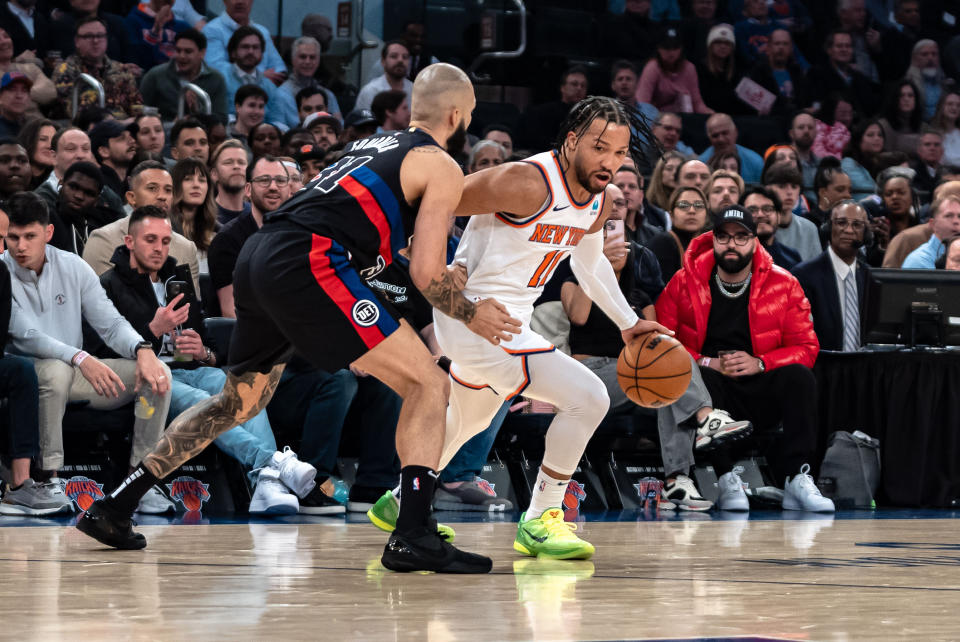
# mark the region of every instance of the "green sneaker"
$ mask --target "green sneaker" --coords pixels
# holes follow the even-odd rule
[[[549,508],[540,517],[528,520],[525,512],[521,517],[513,547],[516,551],[529,556],[553,559],[589,559],[596,550],[593,545],[577,537],[573,532],[577,530],[577,524],[564,521],[562,508]]]
[[[392,532],[395,530],[397,518],[399,511],[399,502],[394,495],[392,491],[387,491],[367,512],[368,519],[378,528],[387,532]],[[437,524],[437,531],[439,535],[449,543],[453,543],[455,536],[455,532],[451,527],[441,524]]]

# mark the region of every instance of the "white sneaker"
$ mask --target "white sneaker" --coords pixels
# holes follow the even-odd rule
[[[708,510],[713,506],[712,502],[702,497],[696,487],[692,479],[685,475],[677,475],[673,483],[665,483],[662,492],[662,500],[675,504],[680,510],[695,511],[704,511]]]
[[[798,510],[816,512],[835,512],[835,506],[832,500],[823,496],[809,474],[810,468],[809,464],[802,464],[800,474],[788,479],[785,485],[782,507],[785,510]]]
[[[695,449],[700,450],[708,447],[712,449],[725,443],[738,440],[748,436],[752,431],[752,423],[748,421],[735,421],[726,411],[719,409],[713,409],[698,425]]]
[[[718,483],[718,487],[720,492],[715,506],[720,510],[725,511],[749,511],[749,502],[743,487],[743,482],[735,472],[731,471],[720,476]]]
[[[296,453],[287,446],[283,452],[275,452],[268,466],[276,470],[279,475],[279,480],[297,496],[301,498],[306,497],[316,485],[315,479],[317,472],[313,466],[298,459]]]
[[[247,511],[252,514],[264,514],[277,515],[296,514],[299,510],[299,503],[297,497],[293,495],[288,487],[281,481],[278,471],[272,467],[266,467],[261,469],[255,491]]]
[[[164,514],[170,512],[175,512],[175,505],[163,492],[158,486],[153,485],[141,499],[138,505],[136,512],[146,514]]]

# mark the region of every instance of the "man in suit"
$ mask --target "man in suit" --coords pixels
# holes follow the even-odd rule
[[[870,278],[868,265],[858,257],[858,251],[866,242],[865,236],[868,232],[868,219],[865,209],[852,200],[845,200],[837,204],[831,211],[829,224],[823,226],[829,229],[829,243],[827,249],[818,257],[800,264],[794,268],[793,273],[800,283],[811,305],[815,332],[823,350],[854,352],[861,346],[861,322],[867,286]]]
[[[34,50],[41,61],[45,56],[48,48],[47,43],[50,22],[44,12],[37,10],[35,1],[23,0],[8,0],[0,5],[0,28],[6,31],[13,41],[14,51],[14,56],[18,56],[26,50]]]
[[[851,34],[841,31],[832,31],[826,38],[825,47],[827,58],[826,64],[810,69],[807,79],[811,100],[822,103],[834,92],[849,94],[854,102],[855,109],[862,114],[869,115],[876,113],[879,102],[879,86],[853,66],[853,44]]]

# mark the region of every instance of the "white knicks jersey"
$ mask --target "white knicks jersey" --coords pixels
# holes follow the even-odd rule
[[[468,278],[463,294],[470,300],[495,298],[526,323],[532,313],[532,306],[559,263],[572,252],[597,219],[603,209],[604,193],[597,194],[584,203],[577,203],[572,197],[555,152],[545,152],[523,160],[538,168],[548,188],[548,197],[536,215],[519,218],[507,213],[472,216],[460,241],[454,261],[466,265]]]

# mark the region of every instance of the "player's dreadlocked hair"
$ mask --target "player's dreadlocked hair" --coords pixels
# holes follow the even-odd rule
[[[561,159],[566,160],[565,143],[568,133],[573,132],[579,140],[589,128],[592,122],[597,119],[618,125],[627,125],[631,128],[630,154],[639,171],[643,173],[645,168],[652,168],[663,153],[662,148],[653,134],[649,120],[637,109],[613,98],[601,96],[588,96],[574,106],[561,127],[554,146]]]

